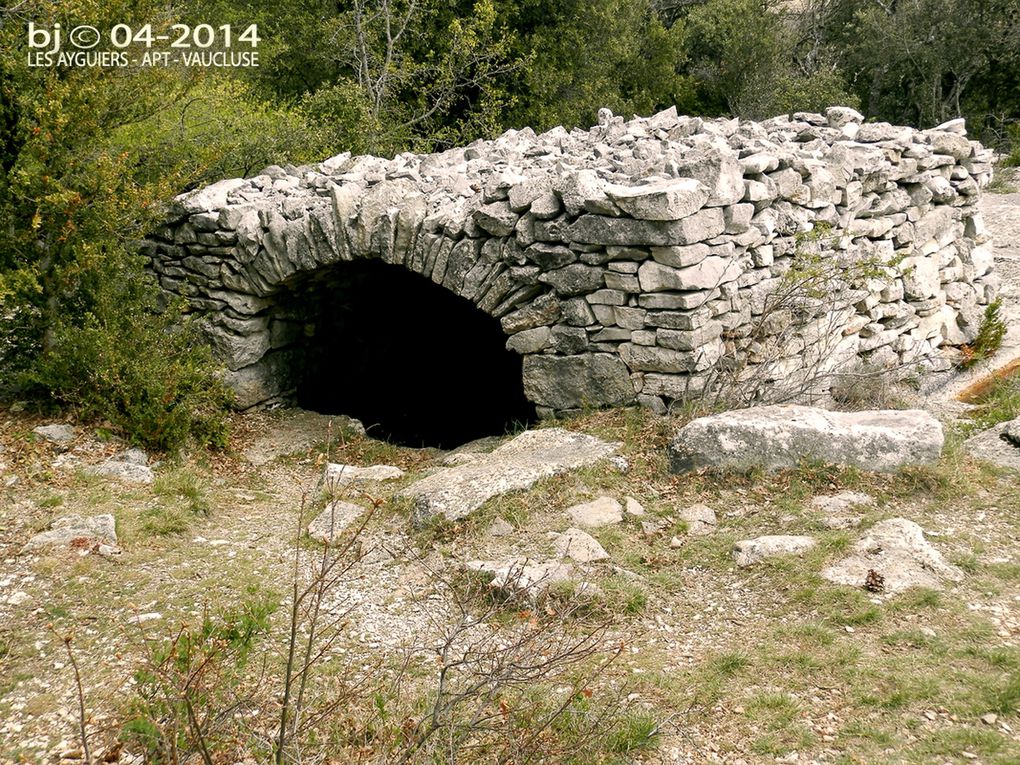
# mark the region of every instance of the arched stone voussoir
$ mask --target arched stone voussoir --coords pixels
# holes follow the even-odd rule
[[[855,111],[835,106],[822,114],[800,113],[757,122],[680,117],[674,109],[630,121],[604,114],[590,130],[510,131],[493,140],[429,155],[402,154],[391,159],[343,154],[311,167],[269,167],[253,178],[225,180],[173,200],[167,219],[143,249],[163,287],[190,300],[206,316],[213,348],[231,370],[248,404],[287,396],[287,364],[301,364],[301,343],[315,317],[315,300],[349,261],[377,259],[428,279],[500,321],[509,349],[523,356],[524,390],[545,415],[634,402],[662,411],[674,400],[709,389],[721,379],[758,379],[762,386],[800,384],[816,370],[945,365],[940,348],[972,342],[997,286],[975,202],[991,175],[990,152],[968,138],[958,120],[928,131],[864,123]],[[824,289],[772,309],[804,261],[813,272],[832,273]]]

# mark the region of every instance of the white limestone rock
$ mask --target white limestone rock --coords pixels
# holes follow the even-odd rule
[[[795,467],[804,460],[818,460],[831,464],[850,465],[869,471],[892,471],[904,466],[931,464],[939,459],[944,439],[942,426],[930,413],[920,410],[882,410],[841,413],[797,405],[776,405],[732,411],[695,419],[678,430],[668,449],[672,471],[680,473],[707,467],[745,471],[757,468],[776,470]]]
[[[589,563],[610,558],[610,556],[597,540],[585,531],[575,528],[570,528],[560,534],[550,534],[558,557],[571,559],[578,563]]]
[[[681,509],[678,514],[679,518],[687,524],[687,533],[692,536],[705,536],[714,533],[718,523],[715,511],[706,505],[699,503]]]
[[[734,545],[733,556],[738,567],[745,568],[767,558],[790,555],[799,555],[813,548],[817,543],[813,538],[806,536],[769,535],[752,539],[739,541]]]
[[[438,515],[453,521],[467,516],[491,498],[515,491],[525,490],[541,479],[593,464],[616,453],[619,444],[605,442],[595,437],[558,428],[547,428],[527,431],[469,464],[442,469],[405,487],[397,495],[412,498],[415,506],[414,518],[418,524]]]
[[[336,486],[355,485],[359,486],[375,482],[380,482],[398,479],[404,476],[405,472],[396,466],[386,465],[374,465],[366,467],[334,463],[327,463],[324,474],[324,480],[327,485]]]
[[[946,562],[942,556],[925,538],[923,529],[913,521],[901,518],[894,518],[877,523],[855,544],[854,551],[850,556],[823,570],[822,576],[833,583],[860,587],[864,586],[872,570],[881,577],[884,592],[895,593],[914,587],[943,589],[946,581],[960,582],[965,576],[960,569]]]
[[[71,515],[59,518],[52,522],[49,530],[34,535],[26,544],[24,550],[29,551],[68,545],[79,539],[84,539],[94,543],[117,545],[116,523],[112,514],[102,514],[94,516]]]
[[[623,521],[623,507],[615,498],[604,496],[591,501],[572,506],[566,510],[573,522],[586,528],[594,528],[617,524]]]
[[[341,501],[335,501],[328,504],[326,508],[308,525],[307,532],[310,537],[326,545],[333,545],[340,537],[343,531],[352,526],[366,511],[365,507],[352,503]]]
[[[644,184],[632,186],[625,186],[614,184],[606,185],[606,194],[622,210],[630,216],[638,219],[663,221],[676,220],[687,217],[702,208],[708,199],[709,191],[701,182],[692,178],[678,178],[680,179],[657,180]]]

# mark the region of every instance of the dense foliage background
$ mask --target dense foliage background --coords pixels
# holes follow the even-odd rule
[[[172,450],[193,436],[206,442],[222,439],[222,410],[229,398],[216,381],[214,365],[196,340],[183,306],[168,305],[144,273],[131,244],[158,218],[162,203],[179,192],[220,177],[252,174],[265,165],[308,162],[344,151],[390,154],[404,150],[427,151],[498,134],[509,127],[589,126],[602,105],[620,114],[649,113],[675,103],[682,113],[758,117],[840,103],[856,106],[871,118],[924,127],[965,115],[972,134],[1007,151],[1020,135],[1020,0],[468,0],[102,0],[24,0],[0,12],[0,389],[75,406],[82,415],[105,419],[139,443]],[[260,67],[236,70],[156,68],[117,69],[29,67],[26,29],[30,20],[38,25],[89,23],[103,30],[120,23],[166,31],[172,22],[259,25]]]

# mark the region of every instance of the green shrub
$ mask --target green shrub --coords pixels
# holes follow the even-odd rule
[[[989,304],[985,310],[982,323],[975,339],[972,343],[964,347],[964,358],[961,365],[965,369],[970,367],[982,360],[988,358],[997,352],[1007,331],[1007,325],[1000,315],[1001,305],[1001,300],[997,299]]]
[[[74,283],[73,295],[89,307],[82,314],[69,306],[49,329],[47,345],[27,380],[59,402],[74,407],[82,418],[107,420],[133,442],[151,449],[176,451],[191,437],[200,445],[226,446],[225,413],[231,394],[219,379],[208,348],[197,341],[196,328],[184,321],[176,311],[160,310],[163,297],[145,276],[136,257],[114,251],[108,261],[99,264],[84,257],[61,275]]]

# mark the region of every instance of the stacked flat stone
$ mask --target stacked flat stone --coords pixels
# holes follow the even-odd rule
[[[401,154],[392,159],[344,154],[312,167],[269,167],[254,178],[225,180],[175,199],[165,224],[143,246],[162,287],[185,298],[200,315],[244,407],[286,398],[295,383],[290,372],[302,354],[301,320],[315,321],[314,304],[303,318],[280,308],[279,295],[303,276],[324,273],[342,261],[377,258],[425,276],[501,320],[509,348],[523,355],[524,390],[543,416],[637,401],[661,412],[674,400],[702,392],[723,365],[753,367],[769,358],[775,379],[796,374],[819,345],[837,346],[831,364],[891,367],[922,361],[938,364],[939,348],[971,342],[998,285],[976,201],[991,175],[990,152],[967,138],[962,119],[925,131],[865,121],[852,108],[832,107],[825,114],[799,113],[759,122],[678,116],[675,109],[627,121],[604,110],[591,130],[509,131],[498,138],[432,155]],[[770,316],[770,298],[785,287],[784,277],[804,254],[842,264],[870,260],[883,266],[864,283],[847,284],[838,305],[823,302]],[[767,333],[783,338],[779,365]]]

